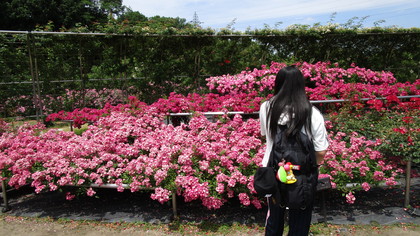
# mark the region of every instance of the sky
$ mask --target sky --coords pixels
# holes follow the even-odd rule
[[[363,27],[371,27],[378,23],[381,27],[394,26],[405,28],[417,27],[420,28],[420,0],[348,0],[344,1],[336,0],[245,0],[139,0],[123,0],[123,5],[129,7],[134,11],[138,11],[147,17],[151,17],[157,15],[167,17],[178,17],[186,19],[188,22],[194,20],[194,14],[196,14],[203,28],[209,27],[217,30],[232,25],[233,29],[240,31],[259,29],[266,27],[284,29],[288,26],[295,24],[300,24],[311,25],[318,23],[325,25],[331,23],[343,24],[354,17],[362,18],[367,17],[363,22]],[[380,21],[386,21],[381,24]]]

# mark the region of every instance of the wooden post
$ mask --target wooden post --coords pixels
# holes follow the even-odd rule
[[[9,210],[7,195],[7,192],[5,180],[0,181],[2,182],[2,194],[4,205],[4,207],[2,211],[5,212]]]
[[[176,193],[174,193],[176,192],[172,193],[172,204],[173,212],[174,220],[178,220],[177,206],[176,197]]]
[[[321,212],[322,218],[319,218],[318,221],[320,223],[329,221],[328,220],[328,219],[326,211],[326,206],[325,191],[327,190],[321,190],[323,191],[319,191],[321,195]]]
[[[411,179],[411,168],[412,160],[410,156],[407,161],[406,167],[406,171],[405,188],[405,196],[404,207],[406,208],[410,207],[410,197]]]
[[[322,196],[322,208],[323,222],[326,222],[327,220],[326,210],[325,197],[325,190],[321,192]]]

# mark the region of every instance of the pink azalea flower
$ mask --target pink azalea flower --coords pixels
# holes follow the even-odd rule
[[[346,194],[346,202],[350,204],[354,204],[354,203],[356,199],[352,192],[350,192]]]
[[[88,191],[87,189],[86,193],[88,196],[92,196],[96,194],[96,193],[92,188],[88,188]]]
[[[370,190],[370,186],[367,182],[363,182],[365,183],[361,183],[363,184],[361,185],[364,191],[369,191]]]
[[[68,201],[75,199],[73,198],[77,197],[69,192],[67,192],[66,195],[66,200],[70,200]]]

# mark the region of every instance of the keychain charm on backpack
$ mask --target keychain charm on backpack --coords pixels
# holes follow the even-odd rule
[[[300,166],[294,165],[289,162],[285,163],[284,164],[284,161],[279,163],[279,168],[277,174],[277,178],[283,183],[288,184],[292,184],[296,182],[297,180],[294,174],[293,173],[293,169],[295,170],[299,170],[300,168]]]

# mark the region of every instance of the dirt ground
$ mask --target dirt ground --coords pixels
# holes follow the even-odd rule
[[[234,231],[219,233],[215,232],[200,232],[194,227],[189,231],[181,232],[170,232],[167,227],[149,229],[147,226],[135,225],[126,226],[113,223],[107,224],[98,224],[75,221],[61,222],[50,220],[43,220],[27,218],[7,216],[3,216],[0,221],[0,235],[21,236],[71,236],[77,235],[86,236],[112,236],[116,235],[127,236],[138,236],[175,235],[233,235],[237,236],[242,235],[263,235],[263,229],[247,231]],[[342,236],[351,235],[370,236],[368,235],[401,236],[416,236],[420,235],[420,226],[399,226],[383,227],[369,226],[361,228],[355,228],[351,226],[326,226],[323,228],[325,233],[317,233],[314,235],[338,235]],[[318,231],[321,228],[317,227]]]
[[[11,210],[0,215],[0,236],[50,236],[85,235],[89,236],[128,235],[239,235],[263,235],[263,229],[266,213],[266,208],[258,210],[253,207],[244,207],[237,201],[230,201],[222,208],[216,211],[207,210],[198,202],[185,203],[181,199],[178,203],[179,225],[175,225],[171,220],[172,212],[172,207],[166,204],[162,205],[156,201],[151,200],[148,193],[132,193],[128,191],[121,193],[108,189],[98,189],[96,198],[82,196],[72,201],[65,200],[64,193],[56,192],[47,192],[40,194],[34,194],[32,189],[24,188],[18,191],[13,191],[9,193]],[[315,206],[313,218],[314,222],[311,229],[314,235],[361,235],[420,236],[420,180],[412,186],[411,200],[414,211],[410,214],[401,207],[403,196],[403,186],[394,189],[376,188],[367,192],[361,191],[356,194],[357,203],[352,205],[346,203],[340,192],[330,191],[324,196],[327,207],[328,223],[318,223],[321,211],[320,200]],[[223,225],[219,226],[206,225],[206,222]],[[199,222],[205,222],[202,226]]]
[[[108,227],[104,227],[88,225],[81,225],[77,223],[71,224],[64,224],[57,222],[36,222],[24,220],[19,221],[10,222],[2,221],[0,223],[0,235],[21,236],[67,236],[83,235],[86,236],[105,236],[118,235],[125,236],[131,235],[136,236],[157,235],[161,235],[166,234],[163,232],[159,232],[156,230],[145,230],[137,228],[117,229],[113,229]]]

